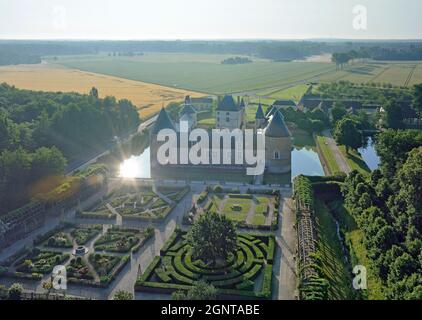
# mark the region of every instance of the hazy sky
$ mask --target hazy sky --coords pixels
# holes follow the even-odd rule
[[[259,39],[348,38],[405,38],[422,39],[422,0],[236,0],[0,0],[0,39]],[[367,29],[355,30],[353,23],[355,16],[353,9],[357,4],[367,7]]]

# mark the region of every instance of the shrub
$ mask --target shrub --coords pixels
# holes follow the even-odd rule
[[[18,283],[13,283],[9,289],[9,299],[12,300],[21,300],[22,296],[23,288],[22,284]]]

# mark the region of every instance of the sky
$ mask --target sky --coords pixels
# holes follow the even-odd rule
[[[113,39],[136,40],[163,39],[323,39],[331,38],[352,39],[422,39],[422,0],[417,0],[0,0],[0,39]]]

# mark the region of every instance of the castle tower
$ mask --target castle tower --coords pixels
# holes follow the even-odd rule
[[[188,124],[189,129],[196,127],[197,123],[197,113],[195,109],[193,107],[189,96],[186,96],[185,102],[182,106],[182,109],[179,114],[179,120],[182,121],[187,121],[189,125]]]
[[[243,109],[240,107],[240,103],[236,103],[231,95],[225,95],[219,102],[216,111],[216,128],[220,129],[224,129],[226,128],[230,130],[236,129],[238,128],[242,128],[244,121],[243,117],[244,113]]]
[[[255,117],[255,129],[257,129],[262,128],[262,127],[265,123],[265,116],[262,107],[261,103],[259,103],[257,111]]]
[[[265,149],[266,171],[270,173],[287,173],[291,171],[291,150],[292,146],[291,135],[284,121],[284,117],[279,110],[276,110],[270,118],[268,126],[265,129]]]
[[[176,128],[169,116],[166,110],[163,107],[160,112],[154,125],[150,131],[150,157],[151,169],[155,168],[160,165],[157,160],[157,152],[159,147],[163,142],[157,141],[157,136],[161,129],[171,129],[176,131]]]

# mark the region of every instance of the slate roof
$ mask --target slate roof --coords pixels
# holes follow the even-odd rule
[[[159,131],[163,129],[172,129],[176,131],[176,129],[166,110],[163,108],[162,108],[154,125],[151,132],[153,134],[158,134]]]
[[[230,95],[225,95],[221,101],[220,101],[216,110],[219,111],[223,111],[236,112],[240,110],[240,106],[236,104],[232,96]]]
[[[270,111],[267,111],[266,117],[268,117],[274,114],[278,109],[277,107],[273,105],[271,109],[268,110]]]
[[[276,110],[269,123],[265,131],[265,136],[272,137],[290,137],[291,135],[284,121],[284,117],[279,110]]]
[[[265,119],[265,117],[262,107],[261,103],[259,103],[258,108],[256,114],[256,119]]]
[[[188,114],[195,114],[196,112],[194,108],[193,108],[191,104],[184,104],[184,105],[180,113],[181,115]]]
[[[292,100],[284,99],[280,99],[282,100],[276,100],[273,104],[273,105],[280,106],[290,106],[295,107],[297,106],[295,102]]]

